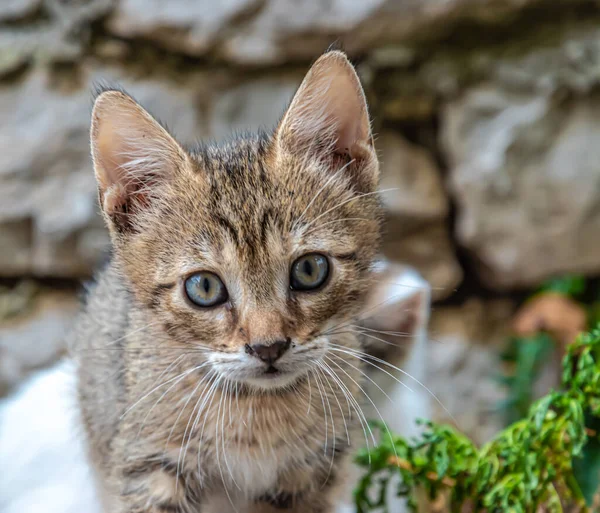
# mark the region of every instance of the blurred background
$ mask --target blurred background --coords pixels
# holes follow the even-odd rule
[[[7,393],[34,370],[49,365],[64,353],[64,334],[72,322],[82,285],[106,257],[108,239],[96,205],[96,188],[88,150],[88,126],[95,83],[120,84],[163,120],[184,143],[206,138],[221,140],[233,130],[251,129],[276,123],[311,62],[333,42],[339,42],[356,63],[368,95],[383,168],[382,188],[399,188],[383,195],[388,217],[384,251],[390,259],[415,267],[431,283],[433,296],[427,383],[470,436],[481,443],[523,411],[533,397],[555,383],[562,345],[596,317],[600,257],[600,2],[589,0],[0,0],[0,395]],[[445,421],[447,414],[438,408],[434,419]],[[539,338],[540,329],[552,336]]]

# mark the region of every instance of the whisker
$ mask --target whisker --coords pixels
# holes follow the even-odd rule
[[[226,387],[222,390],[221,397],[219,404],[219,412],[223,406],[223,412],[221,418],[221,444],[223,452],[223,456],[227,470],[228,470],[230,477],[235,486],[241,491],[242,490],[235,480],[230,466],[227,457],[224,440],[225,436],[224,429],[224,421],[225,413],[226,409],[225,404],[230,397],[229,390],[230,384],[228,381],[225,383]],[[217,413],[217,433],[218,431],[219,416]],[[222,483],[226,486],[225,482]],[[217,443],[218,445],[218,438]]]
[[[364,218],[358,217],[343,217],[345,218],[336,219],[322,223],[310,230],[302,232],[302,236],[305,237],[310,234],[327,225],[340,222],[353,221],[363,221],[376,223],[375,219]]]
[[[455,424],[460,427],[460,425],[451,413],[443,404],[437,396],[424,384],[419,380],[411,375],[411,374],[384,360],[364,352],[349,348],[336,344],[330,342],[331,349],[340,351],[340,349],[356,353],[355,357],[360,357],[357,355],[376,361],[397,371],[411,379],[426,391],[437,403]],[[379,370],[383,370],[380,367]],[[403,385],[407,387],[404,383]]]
[[[307,417],[310,413],[312,402],[312,391],[311,378],[310,373],[307,378],[307,380],[309,391],[308,408],[306,413],[307,415]]]
[[[323,391],[322,393],[321,387],[317,378],[316,372],[314,372],[315,378],[315,382],[319,391],[322,402],[324,416],[325,430],[325,435],[324,454],[325,456],[326,452],[328,443],[328,426],[327,415],[326,417],[327,410],[325,405],[325,401],[323,395]]]
[[[338,384],[345,392],[346,397],[350,402],[355,410],[362,429],[364,434],[366,446],[368,452],[369,462],[371,462],[371,455],[369,445],[369,440],[367,434],[367,429],[371,437],[373,443],[373,447],[375,447],[376,443],[373,433],[361,407],[357,400],[344,382],[340,378]],[[315,364],[316,364],[316,360],[310,360]]]
[[[359,372],[368,380],[376,386],[389,401],[393,404],[395,404],[388,394],[363,370],[342,359],[342,358],[335,354],[331,354],[330,356],[338,358],[345,363]],[[412,389],[400,381],[396,377],[396,380],[400,382],[405,388],[414,393]],[[355,355],[349,354],[352,356],[354,356],[361,361],[368,363],[374,366],[375,365],[358,357]],[[337,352],[343,352],[338,349],[335,349]],[[377,367],[379,371],[382,369]]]
[[[204,380],[203,378],[196,386],[193,390],[188,396],[188,397],[175,420],[167,438],[165,445],[165,452],[167,451],[168,447],[170,441],[174,431],[182,415],[190,402],[194,396],[198,388],[200,387]],[[204,378],[208,378],[209,383],[213,379],[214,375],[212,369]],[[203,395],[202,393],[197,401],[200,401]],[[193,415],[196,405],[193,409],[191,415]],[[185,437],[185,430],[184,432],[184,439]],[[186,430],[187,432],[187,425]]]
[[[322,485],[321,484],[321,489],[325,486],[330,476],[333,465],[334,458],[335,454],[336,441],[335,426],[335,422],[333,416],[331,405],[328,397],[325,392],[325,398],[326,398],[330,416],[332,429],[332,437],[333,443],[332,447],[330,464],[328,472]],[[318,375],[324,390],[324,385],[319,374],[323,374],[325,376],[321,368],[317,367],[317,374]]]
[[[137,441],[145,423],[154,409],[164,398],[181,380],[177,380],[164,392],[148,411],[141,424],[137,435],[135,440]],[[159,381],[168,371],[172,367],[181,359],[187,355],[182,354],[175,360],[160,374],[155,383]],[[181,378],[183,380],[185,376]]]
[[[305,229],[309,228],[312,225],[319,219],[334,210],[343,206],[348,203],[365,197],[383,193],[388,192],[400,190],[400,188],[388,188],[390,189],[385,189],[357,195],[350,198],[338,204],[322,213],[315,218],[304,226]]]
[[[304,210],[292,226],[290,231],[294,231],[303,217],[314,202],[325,189],[335,178],[355,161],[354,158],[347,163],[339,169],[330,177],[313,197]]]
[[[358,318],[347,321],[342,322],[332,327],[321,334],[322,335],[326,335],[332,331],[336,329],[345,327],[354,322],[352,321],[357,321],[364,320],[365,317],[374,310],[382,307],[388,303],[403,295],[402,293],[398,293],[377,304],[372,307],[362,311]]]
[[[337,366],[343,372],[347,375],[349,379],[353,381],[371,404],[377,413],[379,417],[384,425],[388,436],[392,445],[396,459],[397,457],[397,453],[396,448],[394,443],[394,439],[383,417],[380,412],[375,403],[367,393],[356,380],[355,380],[338,364],[326,355],[325,358],[326,358]],[[344,360],[340,358],[341,361],[347,364]]]
[[[200,417],[204,410],[204,405],[209,397],[214,396],[215,385],[219,383],[220,377],[214,380],[207,393],[205,389],[196,403],[191,413],[185,428],[183,436],[177,464],[177,475],[184,470],[185,458],[188,451],[192,436]],[[194,421],[190,429],[190,424],[193,417]],[[205,412],[205,421],[209,412]],[[201,400],[203,404],[199,404]],[[194,412],[197,411],[194,417]]]
[[[441,286],[435,287],[431,286],[425,287],[421,285],[412,285],[404,283],[393,282],[387,279],[372,277],[370,278],[372,281],[376,281],[396,286],[401,287],[409,288],[419,290],[426,290],[428,287],[430,290],[443,291],[447,290],[447,287],[439,287]],[[456,292],[456,288],[453,289],[453,291]]]
[[[128,408],[125,411],[120,417],[121,420],[134,408],[141,402],[157,390],[177,379],[180,377],[184,377],[201,368],[201,366],[196,366],[175,377],[170,379],[162,384],[155,387],[149,392],[145,394],[132,405]]]
[[[123,340],[129,336],[137,333],[155,325],[160,324],[160,321],[154,321],[132,331],[129,331],[122,336],[108,343],[107,345],[113,345],[118,343]]]
[[[351,419],[351,413],[352,415],[350,404],[346,390],[342,387],[343,383],[339,377],[327,363],[323,361],[319,361],[321,362],[316,362],[317,365],[322,365],[324,370],[329,374],[340,389],[344,395],[347,403],[348,411],[349,418]],[[340,407],[340,411],[344,420],[345,428],[348,438],[348,443],[350,443],[349,432],[345,421],[345,417],[343,411],[340,404],[338,399],[338,404]],[[334,394],[334,395],[337,401],[337,395]]]

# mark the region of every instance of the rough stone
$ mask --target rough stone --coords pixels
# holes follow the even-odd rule
[[[376,48],[405,42],[416,36],[422,39],[436,39],[452,33],[452,29],[461,22],[474,21],[485,25],[500,22],[530,6],[544,2],[540,0],[433,0],[426,2],[411,0],[367,0],[360,2],[352,0],[321,1],[271,0],[230,0],[210,4],[184,0],[169,1],[119,0],[107,22],[108,30],[121,37],[129,39],[142,38],[170,50],[198,57],[216,52],[219,57],[231,62],[247,65],[268,65],[286,62],[311,60],[335,41],[339,41],[350,54],[359,55]]]
[[[29,275],[70,277],[88,275],[103,257],[108,241],[96,204],[96,186],[91,165],[88,136],[92,85],[101,80],[119,83],[129,90],[146,106],[183,136],[183,142],[189,143],[202,133],[200,117],[195,107],[193,90],[162,80],[131,81],[123,78],[120,69],[103,69],[92,72],[84,70],[81,87],[71,92],[55,88],[49,74],[42,69],[30,74],[18,87],[6,86],[0,88],[0,114],[4,120],[0,132],[0,213],[0,276]]]
[[[485,301],[472,299],[460,306],[433,308],[430,326],[430,336],[427,356],[428,362],[426,384],[440,402],[433,400],[434,418],[437,422],[443,422],[457,425],[459,429],[477,443],[482,444],[504,427],[505,419],[496,412],[499,404],[506,396],[506,391],[495,377],[500,375],[502,371],[499,353],[506,344],[514,305],[508,300]]]
[[[262,128],[270,129],[277,123],[284,112],[301,80],[302,76],[284,76],[262,78],[257,80],[245,82],[222,93],[213,104],[210,128],[212,137],[220,140],[235,132],[252,131]]]
[[[6,22],[20,19],[33,14],[42,5],[42,0],[5,0],[0,7],[0,22]]]
[[[445,192],[440,170],[427,150],[410,143],[396,132],[385,132],[377,138],[376,145],[380,154],[381,172],[381,189],[390,191],[382,194],[382,201],[388,212],[392,215],[415,220],[419,222],[440,219],[444,219],[448,213],[448,200]]]
[[[400,228],[397,232],[394,228],[395,224],[393,221],[388,221],[383,246],[383,254],[392,261],[406,264],[416,268],[432,286],[432,298],[437,301],[452,295],[462,280],[462,270],[456,259],[452,242],[449,237],[448,230],[442,223],[429,224],[417,228],[413,231],[405,232]]]
[[[408,142],[398,134],[391,132],[385,132],[377,139],[377,146],[380,151],[382,167],[381,187],[382,191],[382,200],[388,214],[384,244],[384,254],[390,259],[413,266],[428,280],[432,287],[432,295],[435,300],[449,296],[462,279],[462,272],[456,258],[450,237],[447,218],[449,206],[440,171],[431,156],[427,151]]]
[[[596,95],[576,98],[509,92],[489,83],[468,91],[463,97],[449,104],[443,114],[443,141],[450,164],[450,185],[458,206],[456,238],[473,253],[481,277],[488,285],[499,288],[531,286],[552,275],[565,272],[594,273],[600,271],[600,245],[597,240],[600,224],[600,177],[597,166],[600,156],[600,134],[597,130],[597,120],[600,113],[600,101]]]
[[[38,10],[43,8],[43,16],[33,16],[29,23],[23,22],[16,24],[5,23],[0,28],[0,76],[11,72],[30,61],[55,62],[73,61],[82,55],[90,39],[92,23],[108,13],[114,0],[86,0],[75,2],[66,2],[58,0],[45,0],[44,2],[31,0],[12,0],[7,3],[3,2],[0,8],[0,21],[10,18],[19,18],[34,14]]]
[[[171,0],[167,2],[160,0],[120,0],[108,22],[108,29],[121,37],[132,38],[141,37],[153,40],[172,50],[181,51],[194,56],[202,55],[208,51],[237,18],[255,10],[262,2],[258,0],[229,0],[214,2],[200,2],[192,0]]]
[[[66,352],[66,335],[72,324],[79,305],[75,293],[67,291],[53,291],[41,289],[31,282],[23,282],[11,291],[0,290],[0,394],[18,384],[32,371],[53,363]]]
[[[223,57],[234,62],[245,64],[262,65],[297,60],[310,60],[323,51],[334,41],[338,41],[350,54],[360,55],[374,48],[396,43],[402,43],[417,35],[422,39],[435,38],[451,33],[453,26],[462,21],[476,21],[484,24],[499,21],[540,0],[432,0],[425,2],[410,0],[366,0],[359,2],[351,0],[322,1],[318,2],[306,1],[299,3],[294,0],[271,0],[244,24],[240,24],[231,38],[226,41],[221,49]]]

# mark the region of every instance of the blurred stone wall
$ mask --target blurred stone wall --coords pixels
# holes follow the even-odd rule
[[[495,352],[504,340],[512,310],[512,292],[534,287],[549,276],[564,272],[597,273],[600,269],[600,103],[600,4],[593,0],[1,0],[0,11],[0,277],[21,283],[24,278],[60,279],[62,285],[87,278],[106,253],[107,237],[96,207],[96,189],[88,153],[88,127],[93,91],[97,84],[121,84],[188,143],[201,138],[223,139],[229,132],[271,125],[278,119],[311,61],[336,40],[355,59],[369,97],[383,168],[382,189],[398,188],[382,194],[388,213],[385,253],[391,258],[415,266],[431,282],[435,301],[432,325],[434,381],[440,391],[449,390],[445,376],[456,376],[465,390],[494,372]],[[14,336],[36,319],[49,318],[47,332],[63,333],[71,306],[47,298],[58,292],[34,280],[27,287],[0,291],[6,310],[0,316],[0,362],[10,362],[9,353],[22,343]],[[473,400],[475,426],[498,391],[494,389]],[[0,382],[13,383],[23,373],[4,363],[12,371],[0,373]],[[13,307],[24,294],[29,298],[25,314]],[[24,368],[45,364],[39,358],[20,364]]]

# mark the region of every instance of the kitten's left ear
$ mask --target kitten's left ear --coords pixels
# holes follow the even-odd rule
[[[373,145],[367,105],[365,95],[356,72],[344,53],[337,51],[330,51],[319,58],[310,69],[295,95],[277,130],[276,138],[283,149],[304,157],[307,153],[326,158],[341,157],[352,159],[358,164],[374,163],[372,174],[377,175],[376,156]]]

